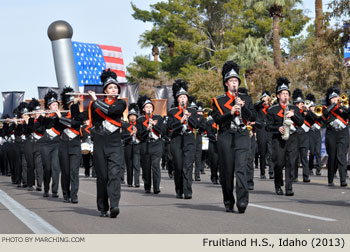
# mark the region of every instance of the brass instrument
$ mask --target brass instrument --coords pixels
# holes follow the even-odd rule
[[[343,103],[343,106],[346,106],[344,107],[349,108],[349,100],[345,100]]]
[[[272,93],[274,94],[271,94],[270,99],[271,97],[270,104],[271,105],[276,102],[277,98],[276,94]]]
[[[252,132],[253,126],[249,125],[247,125],[247,129],[249,134],[249,137],[252,138],[253,134],[253,130]]]
[[[212,110],[209,108],[204,108],[203,111],[203,116],[207,119],[209,115],[209,112]]]
[[[346,94],[344,93],[342,94],[341,95],[341,102],[346,102],[344,101],[348,100],[348,98]]]
[[[66,95],[81,96],[90,96],[90,94],[89,93],[73,92],[70,92],[66,93]],[[119,94],[113,94],[99,93],[95,93],[96,96],[119,96]]]
[[[287,114],[289,111],[288,102],[287,105],[284,111],[284,121],[283,119],[284,134],[282,135],[282,139],[286,141],[289,139],[290,133],[290,128],[293,123],[293,121],[289,118],[287,118]]]
[[[304,105],[306,108],[310,108],[311,104],[312,104],[310,100],[306,100],[304,104]]]
[[[317,117],[321,117],[322,116],[322,112],[323,108],[322,106],[316,106],[314,112],[313,112]]]

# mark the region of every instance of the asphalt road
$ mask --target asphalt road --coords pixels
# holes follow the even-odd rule
[[[249,205],[245,214],[238,214],[235,206],[235,213],[225,213],[222,201],[221,187],[210,182],[210,171],[206,170],[206,174],[201,176],[202,182],[193,182],[193,198],[189,200],[175,198],[174,181],[168,178],[167,171],[162,171],[161,193],[157,195],[144,193],[143,188],[132,188],[122,185],[122,194],[120,204],[120,214],[117,219],[100,218],[96,206],[96,186],[94,178],[85,178],[81,169],[79,196],[79,204],[63,203],[61,191],[59,191],[60,198],[42,198],[42,192],[34,191],[30,192],[23,188],[18,188],[10,183],[10,177],[0,176],[0,233],[7,234],[56,233],[79,234],[175,234],[277,234],[350,233],[350,187],[340,188],[338,179],[336,179],[334,188],[328,188],[327,183],[326,170],[322,170],[322,176],[311,176],[311,183],[297,182],[293,187],[295,193],[293,197],[275,195],[273,180],[260,180],[258,170],[255,170],[255,189],[249,193]],[[42,225],[44,229],[34,229]]]

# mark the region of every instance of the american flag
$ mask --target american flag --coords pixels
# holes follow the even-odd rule
[[[121,48],[119,47],[102,45],[72,41],[76,69],[79,86],[81,89],[85,85],[95,85],[102,84],[100,81],[100,76],[103,70],[109,68],[118,75],[118,82],[125,83],[127,82],[125,76],[125,68]]]

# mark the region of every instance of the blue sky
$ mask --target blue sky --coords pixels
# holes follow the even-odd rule
[[[139,37],[144,31],[151,28],[151,24],[141,22],[133,19],[131,5],[129,0],[101,0],[97,1],[89,0],[1,0],[0,17],[0,29],[1,33],[0,48],[0,74],[1,78],[0,91],[25,91],[25,99],[38,96],[37,86],[57,86],[52,53],[51,43],[47,35],[47,27],[56,20],[66,20],[73,28],[73,40],[77,41],[119,46],[122,48],[125,65],[131,64],[134,56],[142,54],[150,54],[150,49],[141,49],[138,43]],[[303,0],[303,7],[305,14],[312,18],[314,17],[314,0]],[[148,9],[150,4],[154,4],[160,0],[133,0],[132,2],[142,9]],[[326,4],[331,0],[322,0],[326,11]],[[2,112],[3,104],[1,100],[0,105],[0,112]]]

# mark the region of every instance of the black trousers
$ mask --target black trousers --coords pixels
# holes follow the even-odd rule
[[[25,157],[27,165],[27,183],[29,187],[33,186],[36,184],[38,188],[41,188],[43,180],[43,169],[40,151],[39,146],[37,142],[27,140],[24,147],[25,153]]]
[[[327,128],[326,133],[325,139],[326,149],[328,156],[327,169],[328,167],[328,183],[333,183],[334,175],[337,169],[339,170],[340,180],[341,183],[346,183],[346,171],[347,167],[346,160],[347,148],[349,139],[348,128],[346,127],[345,129],[338,131],[333,130],[335,129]]]
[[[6,176],[8,173],[8,162],[6,153],[6,149],[5,147],[6,143],[6,142],[2,144],[4,145],[0,145],[0,162],[1,174]]]
[[[218,155],[217,142],[209,141],[209,146],[208,150],[209,154],[208,155],[209,159],[209,163],[211,172],[211,179],[218,179]]]
[[[140,144],[125,144],[124,149],[124,154],[126,166],[127,178],[127,183],[128,185],[132,185],[134,180],[134,183],[135,186],[140,184],[139,180],[140,174]]]
[[[309,157],[309,169],[312,170],[315,166],[316,170],[316,171],[320,172],[321,170],[321,131],[319,130],[311,130],[309,133],[309,148],[310,152]],[[314,159],[316,156],[316,163],[314,166]]]
[[[94,152],[94,163],[97,179],[96,178],[97,192],[97,207],[99,211],[107,211],[111,208],[119,207],[119,203],[121,195],[121,181],[122,161],[121,157],[122,151],[122,147],[121,140],[119,131],[109,135],[102,135],[94,134],[94,144],[93,148]]]
[[[265,128],[265,126],[262,126],[264,127],[260,129],[256,128],[257,144],[258,152],[260,164],[260,175],[265,175],[266,160],[267,148],[267,143],[268,137],[267,132]],[[255,153],[254,154],[255,156]]]
[[[8,156],[9,148],[9,144],[11,143],[5,142],[4,142],[2,146],[3,156],[2,160],[4,172],[3,174],[6,175],[10,175],[11,173],[9,161]]]
[[[166,142],[168,143],[165,143],[165,148],[167,149],[166,151],[167,155],[166,160],[166,167],[167,167],[166,169],[168,170],[168,174],[172,174],[174,170],[174,162],[171,151],[171,146],[170,142]]]
[[[272,158],[272,132],[267,132],[267,151],[266,156],[267,164],[269,167],[269,174],[272,175],[273,175],[274,171],[274,164]]]
[[[275,187],[279,187],[283,186],[283,169],[285,166],[285,187],[286,191],[292,191],[292,187],[293,179],[295,176],[294,172],[295,170],[295,166],[298,161],[298,137],[296,133],[290,135],[289,139],[286,141],[282,140],[280,135],[278,136],[273,136],[272,140],[273,152],[273,158],[275,178],[274,179]]]
[[[78,200],[79,180],[79,171],[81,156],[81,145],[79,137],[75,137],[74,139],[68,141],[60,139],[59,144],[59,159],[61,171],[61,186],[64,200],[72,199],[72,201]]]
[[[247,167],[248,165],[247,174],[247,180],[248,186],[254,186],[254,158],[256,150],[257,145],[254,134],[250,139],[251,143],[250,153],[248,156],[248,160]]]
[[[59,179],[60,174],[59,153],[59,136],[57,136],[51,140],[44,136],[44,137],[39,140],[37,144],[40,144],[40,152],[43,166],[44,182],[44,192],[48,192],[50,188],[50,182],[52,177],[52,182],[51,189],[52,193],[58,193]]]
[[[205,170],[203,168],[202,155],[202,135],[198,133],[195,139],[195,174],[195,178],[200,178],[200,171],[201,171]]]
[[[309,132],[305,133],[297,133],[298,137],[299,151],[299,155],[301,163],[303,170],[303,179],[308,179],[309,177],[309,172],[310,174],[309,167],[308,155],[309,145]],[[298,177],[298,171],[299,161],[298,159],[296,166],[295,164],[295,168],[294,175],[295,175],[294,179],[297,179]]]
[[[234,175],[236,175],[236,191],[237,205],[248,205],[249,197],[247,180],[248,158],[251,153],[249,133],[245,130],[240,133],[238,132],[233,134],[227,131],[219,132],[217,142],[220,164],[219,168],[220,174],[220,180],[223,196],[223,200],[225,207],[233,208],[235,201],[233,193],[234,189]]]
[[[11,180],[13,184],[17,184],[21,182],[22,181],[18,181],[19,177],[20,176],[15,174],[17,173],[20,168],[20,152],[18,147],[16,143],[8,143],[6,147],[7,157],[9,164],[11,176]]]
[[[170,144],[171,152],[174,164],[174,174],[175,190],[177,194],[185,194],[185,196],[192,196],[192,182],[193,164],[195,157],[195,139],[193,133],[188,135],[180,135],[173,137]]]
[[[159,139],[154,142],[141,142],[140,151],[141,161],[142,175],[144,186],[145,191],[151,191],[152,181],[153,179],[153,191],[155,192],[160,191],[159,187],[160,187],[161,176],[160,171],[160,162],[162,154],[162,141],[163,140]]]
[[[96,176],[95,171],[95,169],[93,165],[93,156],[90,152],[87,154],[82,154],[83,164],[83,165],[85,169],[85,171],[84,172],[86,176],[90,176],[90,167],[92,170],[92,176],[94,177]],[[90,160],[91,162],[92,165],[90,165]]]

